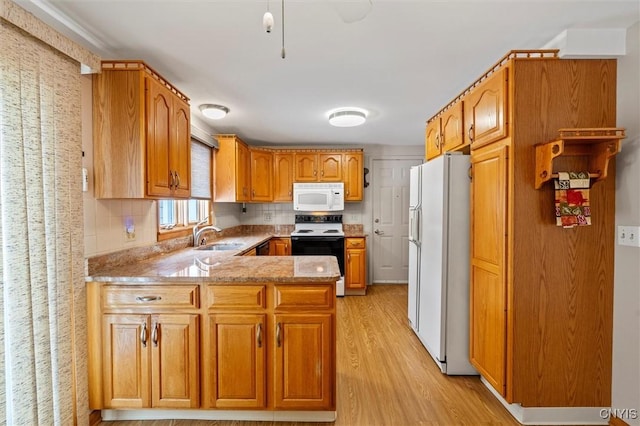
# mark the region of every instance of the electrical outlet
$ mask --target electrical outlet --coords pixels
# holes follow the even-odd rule
[[[640,247],[640,226],[618,226],[618,245]]]
[[[270,212],[263,212],[263,216],[264,222],[271,222],[272,220],[272,213]]]
[[[133,241],[136,239],[135,228],[133,224],[129,225],[125,225],[125,240],[128,241]]]

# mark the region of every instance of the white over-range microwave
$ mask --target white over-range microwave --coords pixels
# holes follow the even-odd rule
[[[293,206],[295,211],[315,212],[330,211],[340,211],[344,210],[344,182],[335,182],[333,183],[293,183]]]

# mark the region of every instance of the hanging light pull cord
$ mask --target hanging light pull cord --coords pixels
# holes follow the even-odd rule
[[[285,0],[282,0],[282,46],[281,55],[282,59],[285,59],[285,39],[284,22],[285,4]]]

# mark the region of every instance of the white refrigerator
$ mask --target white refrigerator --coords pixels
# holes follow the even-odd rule
[[[469,176],[470,156],[459,154],[446,154],[410,169],[409,262],[408,316],[411,327],[443,373],[454,375],[473,375],[478,374],[469,362],[469,195],[470,183]]]

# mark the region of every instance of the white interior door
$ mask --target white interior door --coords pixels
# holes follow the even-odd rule
[[[373,159],[372,170],[372,183],[373,187],[372,206],[372,227],[373,233],[371,237],[372,249],[372,265],[371,270],[373,283],[407,283],[408,279],[409,248],[408,235],[410,172],[411,167],[422,163],[422,159],[399,159],[393,160]]]

